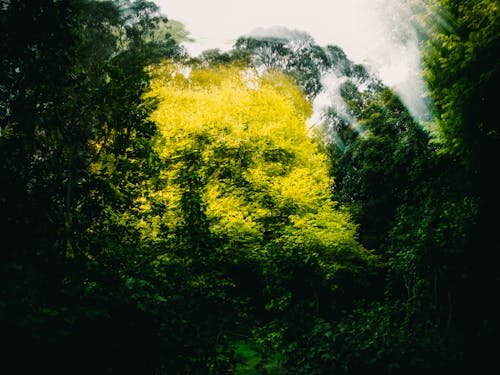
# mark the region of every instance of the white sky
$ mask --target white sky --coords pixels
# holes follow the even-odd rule
[[[404,14],[400,0],[154,0],[169,18],[183,22],[197,42],[184,44],[190,54],[195,55],[206,49],[218,48],[222,50],[229,50],[239,36],[248,34],[255,29],[276,26],[281,26],[309,33],[319,45],[335,44],[341,47],[351,60],[371,67],[387,85],[391,86],[403,96],[411,95],[406,88],[411,87],[413,91],[424,84],[419,76],[420,68],[420,59],[415,41],[403,42],[395,35],[394,26],[406,23],[408,14]],[[411,106],[420,104],[407,102],[407,106],[412,110]],[[418,94],[412,99],[405,100],[418,100]]]
[[[352,59],[361,60],[368,51],[376,46],[378,34],[382,31],[382,26],[376,14],[377,6],[384,0],[156,0],[162,11],[170,18],[183,22],[197,41],[186,45],[190,53],[196,54],[206,49],[217,48],[224,50],[230,49],[238,37],[260,27],[282,26],[305,31],[312,35],[319,45],[334,44],[341,46]]]

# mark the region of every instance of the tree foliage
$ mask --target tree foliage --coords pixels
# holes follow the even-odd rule
[[[211,268],[226,264],[246,272],[247,280],[234,274],[232,279],[236,290],[247,288],[247,293],[260,284],[261,290],[254,290],[251,295],[262,295],[264,306],[255,306],[262,312],[266,310],[278,315],[285,324],[281,329],[293,331],[299,315],[320,309],[331,310],[330,301],[334,294],[348,294],[363,273],[372,272],[377,263],[376,257],[362,248],[356,241],[356,227],[351,223],[347,211],[331,200],[326,157],[305,122],[312,111],[299,88],[281,73],[269,72],[260,76],[254,68],[236,64],[211,68],[181,66],[170,62],[153,68],[152,94],[161,101],[153,116],[162,134],[156,145],[165,166],[162,175],[164,188],[153,194],[152,201],[165,207],[163,216],[158,219],[157,225],[167,227],[173,238],[181,230],[187,233],[198,249],[195,258],[211,259]],[[192,202],[189,218],[185,216],[187,201]],[[277,334],[275,328],[266,334]]]
[[[498,287],[498,282],[493,265],[498,261],[498,242],[495,235],[495,219],[500,206],[498,197],[499,183],[490,178],[499,158],[500,142],[495,104],[495,91],[499,81],[499,37],[500,11],[497,1],[485,1],[464,2],[454,1],[429,2],[440,11],[435,14],[449,21],[444,25],[436,28],[424,45],[427,78],[437,107],[437,120],[445,142],[445,151],[453,155],[463,167],[465,177],[469,183],[463,195],[463,202],[475,202],[475,225],[464,232],[473,239],[467,248],[465,264],[460,266],[467,280],[455,293],[460,312],[457,317],[458,334],[469,343],[465,349],[469,367],[473,368],[477,362],[494,363],[490,349],[498,334],[498,310],[492,303],[491,297],[485,290]],[[471,319],[478,322],[482,325],[471,323]],[[470,308],[472,300],[474,308]]]
[[[0,76],[0,150],[3,161],[0,171],[1,189],[0,198],[2,249],[1,275],[3,284],[0,307],[2,330],[9,347],[2,365],[26,374],[35,363],[39,371],[55,373],[104,373],[152,371],[166,361],[158,355],[163,349],[157,340],[161,300],[147,281],[150,270],[137,269],[148,256],[139,245],[138,232],[126,224],[126,215],[146,181],[156,175],[155,155],[151,147],[151,139],[157,129],[148,117],[153,104],[140,98],[149,83],[144,67],[160,56],[177,55],[181,50],[169,40],[149,41],[148,37],[161,18],[155,5],[149,2],[41,1],[3,1],[0,9],[2,62]]]
[[[495,285],[494,271],[482,261],[496,259],[496,243],[491,225],[498,210],[497,185],[489,180],[498,148],[494,127],[491,86],[497,81],[498,8],[493,2],[466,2],[440,1],[431,3],[433,13],[419,14],[420,19],[433,22],[420,29],[426,62],[426,73],[432,96],[436,101],[436,120],[444,141],[443,145],[429,144],[428,137],[411,118],[398,99],[386,89],[365,92],[349,82],[341,86],[340,92],[354,121],[350,124],[332,108],[328,113],[329,130],[333,132],[332,159],[337,181],[335,193],[341,201],[349,203],[355,218],[360,224],[361,242],[378,250],[387,261],[383,304],[367,305],[353,315],[345,317],[330,330],[332,335],[347,335],[346,354],[336,358],[350,374],[369,369],[391,373],[423,370],[422,364],[427,361],[434,370],[438,368],[451,372],[487,368],[493,359],[490,349],[498,334],[496,312],[484,287]],[[395,329],[372,330],[365,342],[359,334],[372,319],[397,325]],[[415,347],[421,348],[412,354],[411,362],[400,352],[389,364],[384,356],[396,354],[398,346],[410,354]],[[357,356],[349,360],[353,344],[358,346]],[[367,341],[384,349],[375,353]],[[351,329],[352,335],[347,334],[345,323]],[[385,344],[380,343],[380,337],[385,337]]]
[[[7,345],[1,366],[21,374],[34,372],[90,374],[238,374],[237,344],[254,345],[261,359],[255,371],[265,372],[272,362],[292,374],[407,374],[438,370],[451,374],[494,368],[500,315],[492,291],[498,290],[496,223],[499,185],[493,177],[500,150],[494,95],[498,82],[498,5],[496,1],[407,0],[415,11],[428,82],[442,143],[434,143],[393,92],[336,46],[319,47],[307,33],[275,28],[238,39],[232,52],[206,51],[198,58],[188,59],[178,43],[190,39],[182,24],[168,21],[151,1],[13,0],[0,2],[0,140],[1,330]],[[320,127],[311,125],[312,103],[319,96],[331,100],[319,117]]]

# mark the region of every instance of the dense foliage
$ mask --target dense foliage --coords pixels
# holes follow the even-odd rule
[[[149,78],[143,68],[161,56],[175,56],[182,51],[169,37],[158,40],[150,37],[162,18],[153,3],[142,1],[129,2],[65,1],[2,1],[0,9],[2,62],[0,76],[0,151],[3,162],[0,171],[1,186],[0,199],[2,249],[0,309],[3,339],[7,343],[1,366],[24,374],[33,365],[41,372],[53,373],[124,372],[151,372],[166,360],[159,355],[164,349],[160,344],[159,302],[149,295],[148,269],[139,267],[147,261],[147,253],[139,245],[139,234],[122,219],[145,183],[158,172],[150,141],[157,129],[148,117],[152,104],[141,99]]]
[[[260,77],[254,68],[240,63],[213,68],[191,67],[166,62],[154,68],[151,94],[161,101],[152,118],[156,120],[162,135],[158,140],[157,148],[164,167],[161,176],[164,187],[151,195],[146,211],[153,205],[163,207],[160,216],[153,217],[148,230],[176,241],[181,237],[194,248],[187,255],[174,248],[164,256],[178,256],[190,262],[202,262],[204,268],[197,273],[219,269],[219,284],[228,286],[227,293],[244,300],[240,300],[240,326],[257,328],[261,324],[266,325],[265,336],[280,335],[296,330],[296,319],[303,320],[308,314],[332,310],[334,297],[352,293],[377,265],[377,259],[356,242],[356,228],[350,221],[347,211],[332,201],[326,156],[305,123],[312,110],[298,87],[281,73],[269,71]],[[231,335],[231,326],[223,327]]]
[[[341,374],[411,374],[438,370],[443,374],[472,373],[498,368],[495,354],[500,326],[497,302],[499,249],[496,232],[500,185],[494,177],[500,150],[500,138],[494,105],[499,76],[499,8],[497,0],[405,0],[414,11],[413,23],[417,28],[439,137],[428,133],[410,114],[396,94],[363,67],[352,62],[338,46],[319,47],[307,33],[278,28],[238,39],[232,51],[207,50],[197,58],[189,58],[178,44],[191,38],[180,22],[166,20],[153,2],[142,0],[99,1],[89,0],[1,0],[0,5],[0,159],[0,283],[0,326],[6,347],[2,352],[1,370],[17,373],[88,374],[230,374],[234,373]],[[242,350],[250,351],[253,364],[243,364]],[[318,98],[329,102],[318,108]]]

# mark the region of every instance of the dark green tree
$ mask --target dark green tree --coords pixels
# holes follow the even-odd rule
[[[455,306],[454,327],[457,341],[463,343],[460,348],[465,352],[467,367],[472,370],[479,366],[486,368],[489,364],[495,367],[495,354],[491,351],[499,337],[499,311],[489,291],[499,288],[496,266],[499,259],[499,248],[496,233],[497,216],[500,205],[498,179],[492,179],[500,153],[500,139],[496,111],[496,89],[499,85],[500,75],[499,63],[500,59],[500,10],[496,1],[482,0],[464,2],[449,0],[428,2],[436,11],[428,20],[440,17],[448,22],[432,29],[430,36],[424,43],[426,74],[432,96],[436,103],[436,115],[444,146],[444,151],[457,161],[464,174],[464,179],[454,183],[466,185],[462,199],[466,202],[476,202],[475,226],[454,230],[462,230],[471,240],[467,247],[464,261],[459,266],[463,281],[455,285]]]
[[[152,266],[143,267],[151,257],[140,244],[138,231],[124,224],[123,213],[132,206],[145,180],[154,178],[157,168],[150,142],[156,128],[148,117],[153,104],[141,98],[149,83],[145,66],[163,56],[177,56],[182,52],[171,39],[153,40],[149,37],[162,17],[153,3],[144,1],[124,2],[75,0],[59,1],[2,1],[0,11],[2,61],[0,73],[0,151],[3,161],[0,171],[0,198],[2,250],[1,275],[3,286],[0,301],[1,326],[9,348],[1,367],[15,366],[19,374],[36,365],[39,370],[55,373],[122,373],[155,372],[167,359],[158,355],[163,347],[158,344],[159,306],[164,303],[151,290]]]
[[[311,99],[321,91],[321,75],[329,65],[327,54],[321,47],[315,44],[311,36],[303,32],[280,29],[279,32],[283,34],[283,37],[240,37],[237,41],[234,46],[235,51],[247,53],[251,56],[255,65],[260,66],[264,66],[266,69],[283,71],[293,77],[302,89],[306,96]],[[269,34],[273,34],[272,29]]]

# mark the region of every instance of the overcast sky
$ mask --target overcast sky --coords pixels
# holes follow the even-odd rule
[[[310,34],[319,45],[335,44],[341,47],[351,60],[367,65],[373,69],[383,81],[401,94],[410,95],[410,90],[414,91],[424,83],[419,77],[420,61],[416,42],[411,37],[403,42],[394,30],[407,22],[408,15],[403,12],[400,0],[155,0],[165,15],[183,23],[196,41],[185,45],[191,55],[195,55],[206,49],[218,48],[222,50],[229,50],[239,36],[251,33],[255,29],[276,26],[284,26],[290,29],[302,30]],[[406,99],[408,107],[419,106],[417,94],[414,99]]]
[[[248,33],[258,27],[284,26],[289,28],[302,30],[311,34],[320,45],[331,43],[339,44],[351,56],[356,59],[363,58],[367,51],[373,48],[383,28],[377,15],[377,7],[385,1],[377,0],[157,0],[156,2],[168,17],[183,22],[197,41],[187,46],[190,52],[196,54],[203,50],[211,48],[229,49],[238,36]]]

